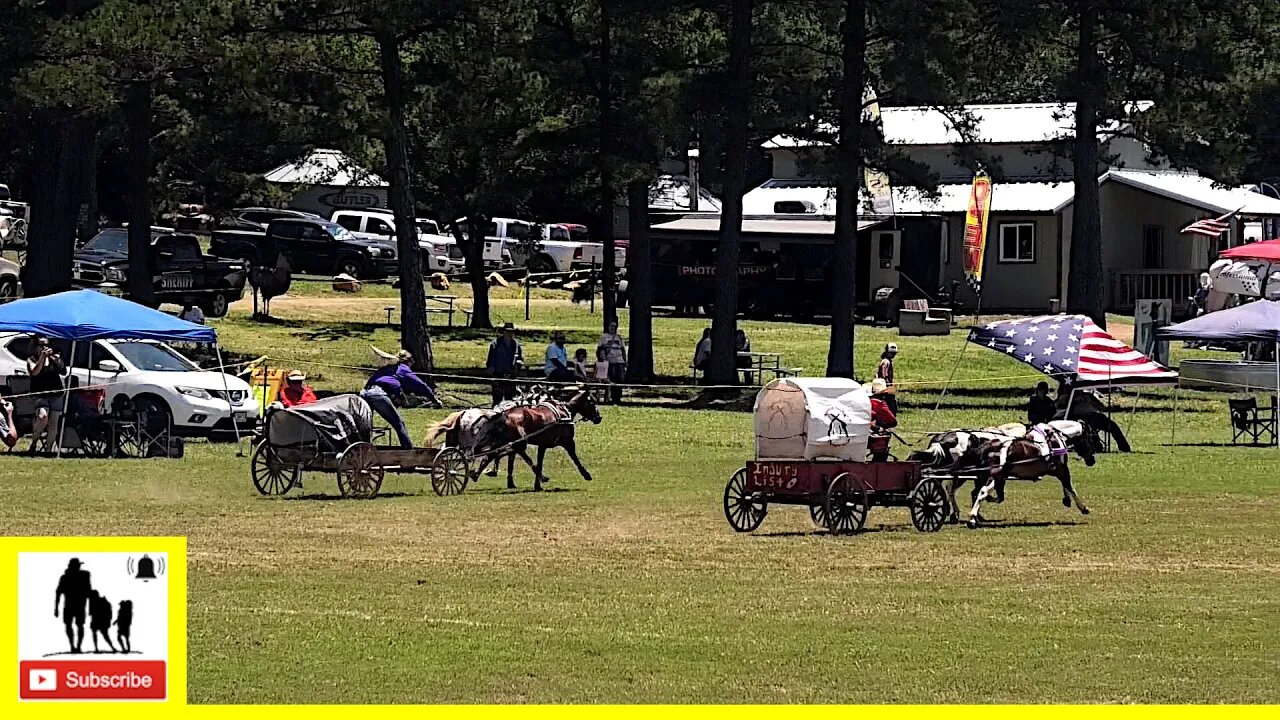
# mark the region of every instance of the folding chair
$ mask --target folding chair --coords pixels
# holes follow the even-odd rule
[[[1274,444],[1276,429],[1275,408],[1263,408],[1268,412],[1260,414],[1256,398],[1250,397],[1241,399],[1228,399],[1233,435],[1232,442],[1237,444],[1242,437],[1247,437],[1251,439],[1253,444],[1260,444],[1260,438],[1265,435],[1269,435],[1271,439],[1269,444]]]

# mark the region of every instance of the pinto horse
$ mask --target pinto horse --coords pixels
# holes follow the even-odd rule
[[[490,418],[476,447],[478,453],[487,455],[499,452],[508,456],[508,489],[514,489],[514,459],[517,454],[530,466],[535,476],[535,491],[541,491],[544,477],[542,470],[546,449],[563,447],[585,480],[593,479],[576,454],[575,427],[572,420],[579,416],[596,424],[602,423],[602,418],[588,390],[579,390],[568,402],[548,401],[537,405],[512,407]],[[532,462],[526,451],[529,444],[538,448],[537,463]]]
[[[992,495],[1002,502],[1004,485],[1008,479],[1037,481],[1044,477],[1056,477],[1063,487],[1062,505],[1069,508],[1073,504],[1086,516],[1090,511],[1078,495],[1072,482],[1066,450],[1074,450],[1084,461],[1086,466],[1093,466],[1096,461],[1093,449],[1084,432],[1083,426],[1073,421],[1054,421],[1051,425],[1060,435],[1065,446],[1061,455],[1045,457],[1041,448],[1033,440],[1024,438],[994,439],[970,450],[960,462],[976,460],[983,471],[978,477],[985,475],[986,481],[981,488],[975,488],[974,502],[967,523],[970,528],[976,528],[981,520],[979,513],[981,502]]]

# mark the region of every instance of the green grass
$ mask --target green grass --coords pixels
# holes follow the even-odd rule
[[[192,444],[184,461],[59,461],[0,457],[0,525],[13,534],[181,534],[190,537],[190,700],[198,702],[1277,702],[1280,640],[1279,450],[1230,447],[1223,396],[1183,393],[1177,416],[1171,391],[1145,394],[1135,415],[1123,417],[1138,453],[1103,456],[1096,467],[1076,469],[1077,488],[1094,511],[1087,518],[1061,506],[1054,482],[1011,484],[1007,503],[989,508],[992,525],[977,532],[951,526],[930,536],[915,532],[904,509],[872,509],[866,534],[837,538],[813,530],[804,509],[776,507],[753,535],[733,534],[720,511],[723,483],[753,452],[749,414],[639,406],[604,409],[605,424],[580,427],[580,453],[596,480],[584,483],[563,454],[549,454],[550,493],[532,494],[528,470],[517,468],[518,493],[487,477],[458,497],[436,498],[422,476],[389,477],[377,501],[340,501],[332,476],[309,475],[301,498],[262,499],[251,489],[246,459],[227,446]],[[937,386],[954,368],[964,337],[900,339],[890,331],[859,328],[859,369],[869,373],[881,343],[898,340],[906,431],[1012,420],[1033,378],[1023,366],[976,346],[964,354],[954,385],[936,415]],[[394,347],[395,333],[321,293],[308,304],[279,304],[280,325],[253,325],[239,312],[217,326],[229,349],[340,364],[368,364],[368,343]],[[519,322],[532,356],[551,327],[568,328],[575,344],[591,341],[597,316],[546,298],[524,323],[522,300],[499,297],[496,307]],[[826,347],[823,327],[747,322],[756,349],[784,352],[787,363],[820,370]],[[659,369],[681,380],[704,320],[658,319]],[[475,370],[486,340],[458,330],[437,337],[436,356],[445,368]],[[323,388],[351,388],[359,373],[317,366]],[[416,435],[441,413],[411,409],[406,414]],[[1168,447],[1175,418],[1178,442],[1195,446]]]

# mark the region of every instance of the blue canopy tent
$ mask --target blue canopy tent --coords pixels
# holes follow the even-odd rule
[[[1258,300],[1234,307],[1206,314],[1188,321],[1157,329],[1156,334],[1160,339],[1208,341],[1217,340],[1263,342],[1272,343],[1275,349],[1275,386],[1280,389],[1280,301]],[[1275,436],[1276,445],[1280,447],[1280,431]]]
[[[73,357],[76,342],[90,342],[101,339],[197,342],[214,344],[220,369],[223,364],[215,330],[207,326],[195,324],[133,302],[91,290],[64,292],[42,297],[19,300],[0,306],[0,331],[31,333],[71,341]],[[240,436],[229,391],[227,397],[237,441]],[[64,395],[64,409],[69,399],[69,382]],[[60,437],[58,450],[60,456],[62,441]]]

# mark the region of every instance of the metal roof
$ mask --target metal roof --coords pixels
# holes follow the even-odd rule
[[[1193,173],[1170,171],[1148,171],[1112,169],[1099,178],[1099,185],[1113,181],[1215,213],[1222,214],[1238,210],[1244,215],[1280,216],[1280,200],[1245,188],[1224,186],[1211,179]],[[1057,209],[1062,210],[1073,202],[1073,196],[1062,203]]]
[[[667,211],[690,211],[690,184],[687,176],[663,174],[655,178],[649,186],[649,209]],[[699,187],[699,211],[719,212],[721,208],[720,200],[703,187]]]
[[[833,217],[836,209],[835,188],[826,181],[812,181],[770,180],[749,192],[743,198],[744,214],[760,216],[777,215],[794,217],[796,213],[779,213],[774,210],[779,202],[799,202],[814,208],[810,216]],[[991,211],[996,212],[1056,212],[1061,204],[1070,200],[1074,195],[1073,185],[1069,183],[1028,182],[1024,183],[997,183],[993,189]],[[894,212],[898,214],[931,214],[962,213],[966,212],[971,184],[943,184],[938,187],[938,197],[928,197],[913,187],[893,187]],[[863,192],[860,201],[860,209],[870,208],[870,198]]]
[[[743,234],[816,235],[834,236],[835,232],[835,222],[827,220],[775,218],[748,218],[743,219],[742,228]],[[720,219],[717,215],[710,217],[688,217],[652,226],[654,231],[705,232],[718,232],[720,228]],[[883,219],[859,219],[858,226],[859,231],[873,227],[887,221]]]
[[[389,185],[381,177],[362,167],[341,151],[328,149],[318,149],[313,151],[306,157],[299,161],[282,165],[265,174],[264,178],[270,183],[333,186],[384,187]]]
[[[963,109],[972,115],[974,140],[980,143],[1037,143],[1071,139],[1074,135],[1074,103],[1027,103],[1011,104],[966,105]],[[963,116],[961,109],[942,109],[935,107],[910,106],[906,107],[886,107],[881,109],[881,119],[886,142],[898,145],[943,145],[959,143],[965,141],[957,128]],[[820,146],[828,143],[779,134],[762,145],[770,149]],[[1151,107],[1153,102],[1130,102],[1129,113],[1140,113]],[[1108,135],[1127,123],[1115,123],[1099,130],[1099,135]],[[834,134],[836,127],[826,124],[819,127],[824,134]]]

